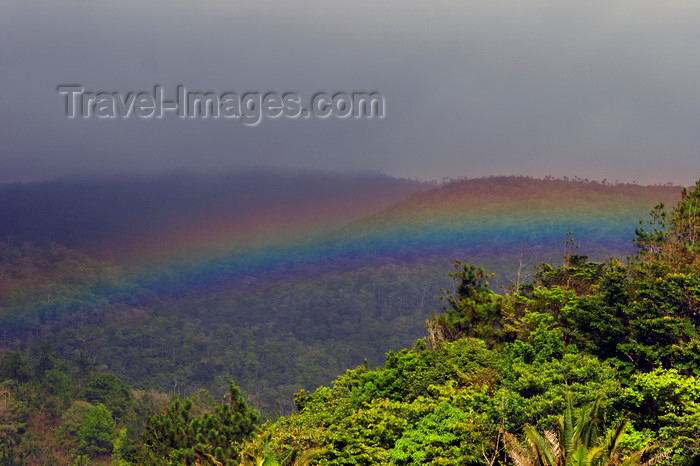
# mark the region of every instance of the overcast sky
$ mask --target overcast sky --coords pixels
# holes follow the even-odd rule
[[[0,6],[0,182],[46,179],[69,175],[226,169],[254,166],[380,171],[393,175],[425,179],[500,174],[548,175],[656,183],[669,181],[688,184],[700,177],[700,2],[620,1],[383,1],[150,1],[11,1]],[[231,92],[297,92],[305,105],[316,92],[378,91],[385,97],[384,119],[296,118],[264,119],[257,126],[247,126],[239,119],[180,119],[173,113],[160,118],[68,118],[57,85],[80,84],[86,91],[153,92],[154,85],[161,85],[167,98],[174,98],[179,84],[192,91]]]

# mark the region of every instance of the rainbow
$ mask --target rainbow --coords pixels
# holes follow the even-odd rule
[[[612,185],[587,181],[543,180],[521,177],[495,177],[463,181],[415,194],[403,201],[343,227],[328,232],[321,213],[328,210],[318,206],[317,215],[289,218],[281,212],[248,220],[246,228],[233,231],[230,223],[213,219],[203,221],[201,229],[170,243],[162,241],[160,249],[146,261],[135,265],[141,286],[163,293],[192,288],[205,288],[265,274],[319,273],[328,268],[352,268],[388,260],[410,261],[419,257],[456,254],[499,254],[524,250],[536,253],[562,252],[568,231],[582,247],[581,251],[594,257],[623,256],[632,252],[634,231],[656,203],[674,204],[680,197],[680,188],[671,186]]]
[[[358,216],[367,206],[359,206],[352,198],[319,201],[292,211],[289,204],[227,213],[221,211],[179,224],[164,219],[151,225],[139,235],[101,245],[100,249],[117,265],[118,273],[96,279],[95,283],[82,288],[65,287],[56,300],[47,299],[45,293],[22,304],[0,308],[0,320],[6,329],[28,329],[38,322],[46,322],[85,308],[99,309],[111,304],[148,305],[148,301],[199,296],[252,283],[276,280],[312,280],[329,272],[342,272],[400,262],[420,266],[437,257],[443,262],[459,258],[487,267],[493,258],[514,263],[519,254],[527,254],[531,263],[561,259],[568,231],[581,246],[581,253],[600,259],[612,256],[622,257],[633,252],[632,239],[641,219],[645,219],[653,206],[660,202],[672,205],[680,198],[680,188],[671,186],[650,186],[514,177],[496,177],[457,182],[411,195],[406,199],[358,220]]]

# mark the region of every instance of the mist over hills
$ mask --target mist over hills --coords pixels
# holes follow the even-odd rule
[[[157,176],[68,179],[37,183],[0,185],[0,237],[46,245],[53,243],[79,250],[95,258],[124,263],[192,254],[194,258],[222,256],[231,251],[282,244],[301,249],[308,244],[333,249],[349,247],[357,254],[394,254],[401,249],[442,251],[492,243],[536,246],[551,241],[560,241],[569,230],[585,246],[595,250],[614,242],[618,248],[631,246],[629,230],[658,202],[672,203],[678,200],[681,187],[616,184],[575,179],[538,179],[527,177],[494,177],[453,181],[440,186],[373,173],[357,174],[259,169],[223,174],[174,174]]]
[[[168,247],[171,253],[200,248],[225,248],[243,242],[255,242],[326,231],[362,217],[390,204],[401,200],[411,193],[430,186],[426,183],[391,177],[376,173],[341,173],[295,170],[254,169],[229,173],[209,174],[172,173],[163,175],[107,177],[68,179],[22,184],[0,184],[0,237],[12,237],[41,244],[55,243],[80,250],[95,257],[121,262],[165,252]]]
[[[104,368],[128,378],[136,387],[187,392],[203,387],[220,394],[234,378],[254,404],[265,411],[293,409],[291,394],[302,388],[311,389],[367,359],[370,365],[382,364],[385,351],[408,347],[425,333],[423,324],[432,311],[440,309],[440,288],[450,287],[451,264],[457,257],[496,272],[492,285],[507,287],[519,271],[525,280],[539,261],[561,261],[567,231],[581,244],[580,253],[599,259],[630,254],[635,228],[657,202],[674,203],[680,198],[680,188],[519,177],[497,177],[458,181],[437,187],[381,175],[348,175],[313,173],[274,173],[263,171],[231,176],[142,178],[133,180],[67,181],[1,187],[0,236],[15,238],[3,242],[0,281],[0,322],[4,330],[3,348],[29,348],[49,340],[65,358],[81,350]],[[62,242],[87,254],[49,245]]]

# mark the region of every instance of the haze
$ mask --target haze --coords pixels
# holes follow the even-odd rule
[[[568,176],[649,183],[693,183],[700,172],[700,48],[700,2],[604,1],[580,2],[533,1],[513,2],[307,1],[97,2],[72,0],[61,2],[4,2],[0,11],[0,182],[30,181],[81,175],[235,170],[257,166],[344,171],[379,171],[395,176],[429,179],[507,174]],[[172,94],[178,84],[200,92],[295,92],[307,98],[317,92],[379,91],[387,101],[384,119],[269,119],[254,127],[223,119],[67,119],[57,85],[78,83],[88,90],[126,93],[152,90],[158,84]]]

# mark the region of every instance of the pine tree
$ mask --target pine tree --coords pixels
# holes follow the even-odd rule
[[[231,382],[227,396],[228,401],[214,407],[213,412],[205,412],[199,417],[191,417],[192,400],[188,398],[183,401],[176,397],[172,400],[163,413],[150,417],[147,422],[146,436],[142,453],[144,457],[142,462],[149,464],[159,464],[159,460],[166,458],[184,460],[188,463],[221,465],[236,464],[239,453],[239,444],[257,430],[256,423],[259,417],[257,411],[249,409],[235,383]]]
[[[78,444],[80,452],[87,455],[93,456],[111,453],[115,434],[114,429],[114,425],[111,412],[102,404],[98,404],[87,412],[83,421],[78,431]]]

